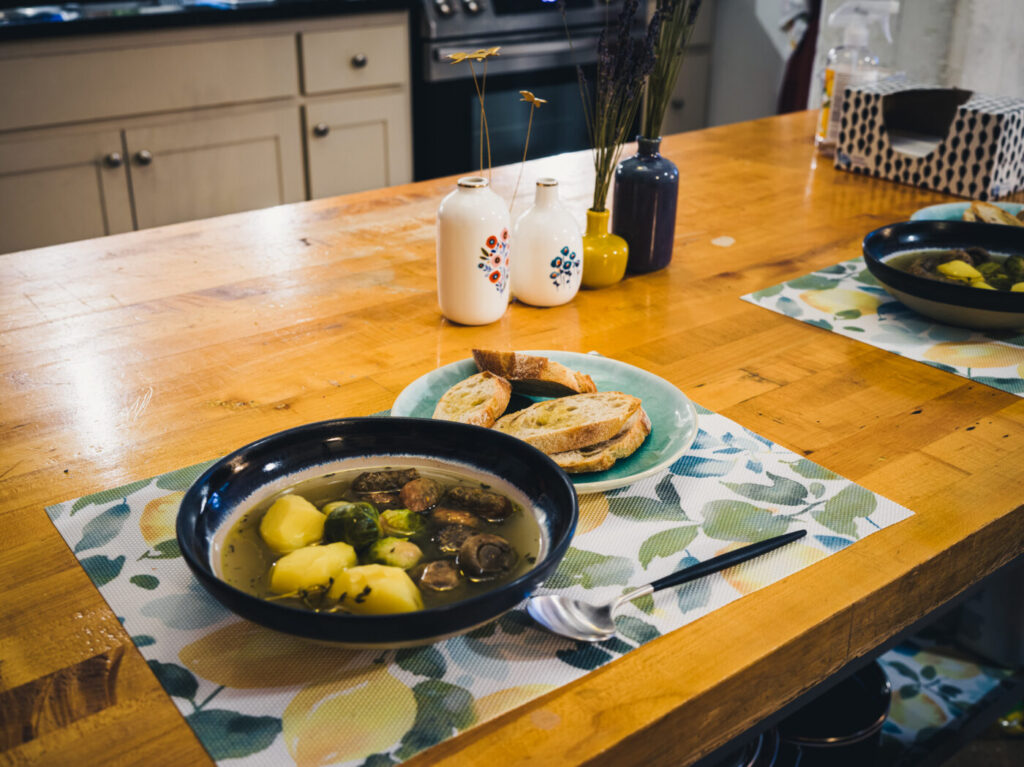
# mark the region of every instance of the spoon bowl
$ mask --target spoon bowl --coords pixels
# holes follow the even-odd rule
[[[806,530],[798,530],[749,545],[675,572],[651,583],[626,592],[608,604],[597,605],[560,595],[541,595],[532,597],[528,600],[526,608],[529,615],[540,625],[553,633],[580,641],[597,642],[610,638],[617,632],[613,616],[619,607],[638,598],[672,586],[676,586],[731,567],[766,553],[805,536]]]

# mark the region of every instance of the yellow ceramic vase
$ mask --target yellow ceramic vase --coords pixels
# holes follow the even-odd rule
[[[587,209],[587,228],[583,238],[583,252],[582,287],[591,289],[607,287],[620,281],[625,274],[628,258],[628,243],[622,238],[609,232],[609,211],[598,211]]]

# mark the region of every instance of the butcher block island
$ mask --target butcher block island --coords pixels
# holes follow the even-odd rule
[[[480,349],[595,352],[664,379],[697,404],[704,427],[719,415],[795,455],[913,513],[810,565],[667,632],[568,682],[507,705],[494,719],[482,715],[407,759],[408,764],[691,765],[742,738],[867,660],[1022,555],[1024,542],[1020,484],[1024,455],[1024,402],[1014,393],[755,305],[742,297],[858,258],[865,234],[949,197],[840,171],[816,160],[812,139],[816,115],[803,113],[666,137],[662,151],[682,170],[674,253],[670,267],[599,290],[583,290],[566,305],[541,310],[514,301],[499,322],[471,328],[443,320],[435,296],[435,216],[454,177],[275,207],[0,256],[3,442],[0,451],[1,710],[4,764],[212,764],[191,723],[212,687],[167,693],[166,663],[146,660],[146,644],[100,592],[85,540],[66,543],[59,530],[75,499],[83,517],[102,508],[92,495],[221,457],[262,437],[308,423],[385,412],[411,383]],[[582,152],[527,162],[512,220],[530,204],[536,177],[557,177],[563,199],[582,221],[594,179],[590,154]],[[580,496],[581,532],[618,501],[620,490]],[[520,168],[495,168],[491,186],[509,200]],[[135,575],[127,590],[156,587]],[[675,501],[687,510],[700,507],[685,496]],[[297,640],[295,653],[320,651]]]

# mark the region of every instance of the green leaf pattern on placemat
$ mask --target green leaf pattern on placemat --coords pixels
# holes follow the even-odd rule
[[[1013,676],[1014,671],[985,663],[939,643],[933,638],[917,636],[914,640],[905,642],[881,656],[879,662],[887,673],[892,687],[892,700],[888,717],[883,727],[882,748],[884,763],[893,767],[918,764],[943,740],[952,737],[971,713],[984,703],[987,697],[998,692],[1004,681]]]
[[[943,325],[917,314],[889,295],[868,271],[862,258],[855,258],[744,296],[744,300],[807,323],[1019,396],[1024,396],[1024,337],[1013,331],[974,332],[966,329]]]
[[[808,537],[744,566],[630,603],[617,618],[619,636],[594,646],[544,633],[518,608],[469,633],[425,647],[392,651],[351,651],[317,645],[266,630],[237,618],[207,594],[189,572],[175,543],[174,522],[183,492],[209,463],[187,468],[49,508],[50,518],[128,631],[153,671],[213,759],[244,765],[393,765],[453,735],[567,683],[657,637],[840,550],[868,534],[910,516],[910,512],[712,412],[699,407],[701,428],[692,448],[668,470],[596,499],[609,513],[594,515],[586,532],[578,533],[561,564],[542,587],[600,602],[683,567],[771,535],[806,528]]]

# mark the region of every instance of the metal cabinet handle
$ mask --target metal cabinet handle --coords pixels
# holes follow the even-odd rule
[[[109,168],[119,168],[123,163],[123,159],[121,154],[117,152],[108,153],[104,158],[104,164]]]
[[[313,127],[312,131],[314,136],[320,138],[324,137],[328,135],[330,131],[330,126],[324,123],[318,123]]]
[[[139,150],[134,156],[135,162],[139,165],[146,166],[152,163],[153,155],[147,150]]]
[[[671,102],[671,107],[675,110],[680,110],[684,108],[685,104],[685,99],[672,99]]]
[[[368,62],[368,57],[364,54],[360,53],[353,56],[351,60],[351,64],[353,68],[360,69],[365,67]]]

